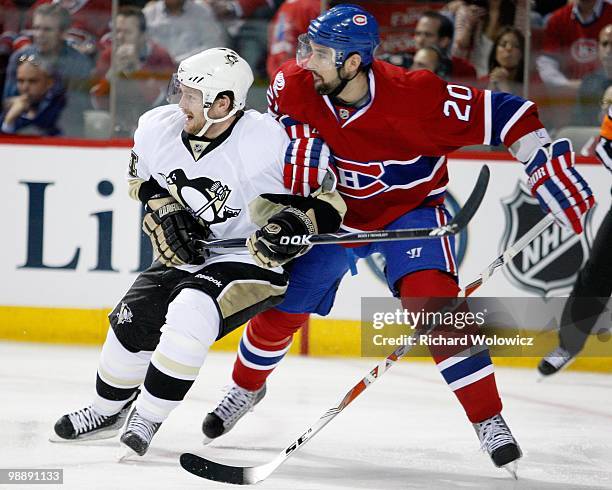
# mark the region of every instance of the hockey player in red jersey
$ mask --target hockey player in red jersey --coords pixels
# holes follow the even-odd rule
[[[505,145],[524,166],[531,191],[546,212],[551,212],[559,223],[581,234],[581,218],[594,203],[591,190],[573,166],[574,156],[569,140],[552,141],[539,120],[534,103],[512,95],[447,83],[432,73],[424,71],[409,72],[373,58],[379,37],[376,21],[366,10],[354,5],[338,5],[311,22],[307,34],[300,36],[296,59],[281,66],[268,91],[269,112],[282,124],[295,142],[295,156],[323,139],[333,152],[338,178],[338,188],[348,207],[342,226],[349,231],[440,226],[450,218],[443,204],[448,177],[445,155],[463,146],[476,144]],[[290,284],[284,302],[252,319],[242,337],[233,374],[234,384],[220,403],[204,420],[203,431],[210,440],[227,432],[265,394],[265,380],[287,352],[293,335],[311,313],[328,314],[340,280],[349,268],[349,255],[365,257],[377,251],[385,257],[387,282],[393,295],[404,297],[455,297],[459,291],[453,239],[446,239],[379,243],[353,248],[349,254],[341,246],[317,246],[290,265]],[[472,354],[463,347],[451,352],[429,349],[442,375],[462,405],[495,466],[512,468],[522,452],[500,413],[502,408],[488,351]],[[288,158],[285,165],[285,185],[307,194],[325,162],[312,161],[299,165]],[[266,237],[259,234],[248,239],[251,249],[262,249],[261,262],[267,263]],[[421,246],[421,256],[409,258],[406,251]]]

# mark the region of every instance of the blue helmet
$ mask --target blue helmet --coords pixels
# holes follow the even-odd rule
[[[354,53],[360,54],[363,65],[370,65],[374,58],[374,52],[380,41],[378,24],[375,18],[360,6],[349,4],[341,4],[330,9],[310,22],[307,35],[314,43],[333,48],[336,54],[335,64],[337,68],[341,67],[348,55]]]

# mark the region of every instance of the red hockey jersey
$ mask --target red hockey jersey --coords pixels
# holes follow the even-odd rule
[[[449,83],[427,71],[408,72],[402,68],[376,60],[369,73],[370,100],[365,106],[355,112],[337,110],[328,96],[321,96],[314,90],[312,74],[290,61],[281,66],[268,90],[268,111],[286,126],[296,121],[315,127],[333,152],[338,173],[338,189],[349,206],[343,226],[348,229],[372,230],[381,228],[412,209],[424,205],[442,202],[448,180],[445,155],[463,146],[479,144],[498,145],[502,142],[508,146],[526,133],[542,128],[534,103],[510,94],[497,93]]]

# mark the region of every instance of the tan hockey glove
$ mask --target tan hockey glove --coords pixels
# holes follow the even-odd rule
[[[149,237],[151,241],[155,258],[168,267],[187,264],[194,265],[203,264],[205,259],[201,252],[194,246],[193,239],[205,239],[209,233],[173,198],[169,196],[155,196],[147,202],[147,213],[144,218],[142,229]]]

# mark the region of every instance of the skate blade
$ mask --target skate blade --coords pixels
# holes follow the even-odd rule
[[[205,435],[203,437],[202,443],[205,447],[206,446],[212,443],[217,438],[210,438]]]
[[[116,454],[117,462],[120,463],[133,460],[139,455],[137,453],[127,446],[120,444],[120,448],[118,449]]]
[[[557,371],[547,375],[545,375],[538,371],[538,376],[536,380],[537,383],[541,383],[545,380],[549,379],[560,372],[567,369],[576,359],[576,355],[574,357],[559,369]]]
[[[114,430],[112,431],[105,431],[88,435],[82,436],[75,439],[65,439],[60,437],[53,432],[48,438],[49,442],[56,443],[76,443],[86,441],[93,441],[109,439],[113,438],[117,436],[120,430]]]
[[[512,479],[518,480],[517,469],[518,471],[518,463],[517,461],[513,461],[501,467],[504,469],[514,478]]]

